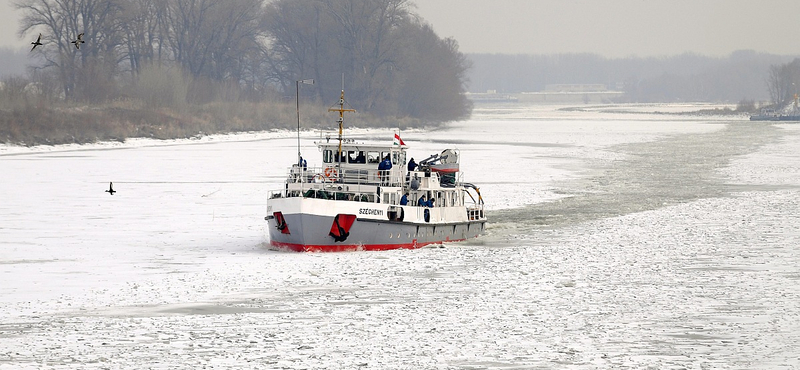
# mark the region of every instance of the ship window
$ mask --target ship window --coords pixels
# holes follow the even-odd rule
[[[400,158],[399,157],[400,152],[392,152],[392,163],[396,165],[402,163]]]
[[[381,159],[380,158],[380,153],[378,152],[368,152],[368,156],[367,154],[368,159],[368,163],[376,163],[374,164],[380,163]]]
[[[341,152],[341,156],[340,158],[340,153],[338,149],[334,151],[334,161],[337,162],[341,163],[346,162],[347,153],[344,151]]]
[[[323,154],[323,162],[326,163],[332,163],[333,161],[333,151],[328,149],[329,150],[325,150]]]
[[[349,151],[348,154],[348,162],[350,163],[354,163],[361,164],[366,163],[365,151]]]

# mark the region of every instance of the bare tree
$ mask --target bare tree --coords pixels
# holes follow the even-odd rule
[[[768,91],[773,102],[778,105],[783,105],[795,99],[795,95],[800,94],[800,57],[789,63],[780,65],[770,65],[767,80]]]
[[[463,94],[466,88],[467,81],[466,74],[471,65],[465,56],[458,51],[458,43],[452,38],[440,39],[429,25],[420,24],[415,27],[407,28],[407,38],[415,40],[414,47],[405,49],[404,64],[407,69],[403,79],[401,96],[404,98],[399,101],[399,110],[402,115],[439,121],[451,120],[465,118],[470,112],[472,107],[470,102]]]
[[[121,61],[128,61],[130,76],[134,79],[141,73],[143,66],[153,64],[160,65],[169,56],[165,54],[167,31],[165,22],[166,2],[159,0],[125,0],[118,20],[124,33],[120,49]]]
[[[269,5],[265,20],[269,45],[265,52],[272,74],[286,92],[294,90],[294,81],[301,78],[315,77],[316,84],[313,88],[319,98],[336,96],[341,84],[340,78],[344,75],[350,101],[356,108],[380,115],[424,117],[435,119],[452,119],[464,116],[470,107],[464,98],[466,61],[455,42],[438,38],[431,28],[420,23],[411,11],[412,3],[407,0],[277,0]],[[425,104],[408,104],[408,100],[425,99]],[[452,104],[439,104],[448,98],[459,108],[451,109]],[[414,72],[425,76],[418,79]],[[420,90],[415,91],[407,86],[414,86]],[[311,87],[302,90],[306,94]],[[434,92],[425,95],[422,91]]]
[[[399,41],[397,30],[408,21],[410,14],[408,0],[332,0],[325,2],[326,10],[336,22],[337,29],[334,33],[340,47],[345,51],[344,72],[352,76],[352,82],[355,86],[354,98],[362,102],[365,109],[372,110],[385,94],[393,71],[397,66],[399,48],[396,46]]]
[[[133,94],[140,98],[155,90],[177,104],[202,103],[214,100],[233,101],[266,96],[277,84],[286,93],[294,88],[296,79],[314,78],[316,85],[302,90],[303,95],[328,98],[337,95],[345,75],[350,100],[357,108],[381,115],[405,115],[435,119],[461,117],[470,109],[464,98],[466,61],[453,40],[440,40],[429,26],[420,23],[411,10],[411,0],[275,0],[265,5],[263,0],[17,0],[16,7],[23,12],[23,25],[19,33],[43,32],[45,46],[36,50],[45,60],[44,70],[57,71],[67,100],[103,101],[120,94],[121,83],[133,87]],[[187,92],[167,88],[171,83],[158,84],[159,80],[178,80],[188,85]],[[80,33],[85,42],[79,50],[73,42]]]
[[[777,65],[772,65],[769,67],[769,71],[767,79],[767,84],[771,100],[776,104],[781,102],[785,93],[784,89],[783,77],[781,71],[781,67]]]
[[[275,82],[279,84],[285,92],[293,88],[295,79],[315,78],[316,82],[314,90],[319,91],[324,91],[327,82],[322,78],[323,67],[319,61],[329,63],[333,60],[325,60],[326,47],[332,41],[325,32],[329,27],[322,24],[326,20],[321,17],[323,3],[319,1],[276,1],[269,4],[263,20],[264,27],[267,32],[267,41],[269,45],[263,52],[267,66]],[[313,89],[308,88],[303,90],[304,94]]]
[[[259,23],[263,9],[261,0],[232,0],[224,2],[212,0],[169,0],[166,10],[166,20],[169,30],[168,40],[175,61],[183,65],[193,76],[202,76],[217,80],[240,79],[243,75],[243,58],[252,55],[251,51],[258,49],[257,40],[260,34]]]
[[[20,35],[24,35],[31,31],[39,31],[46,35],[43,39],[48,45],[54,44],[54,47],[41,48],[46,63],[45,67],[52,67],[58,69],[66,99],[86,99],[95,100],[104,98],[109,92],[109,86],[113,85],[113,77],[116,67],[115,49],[119,41],[119,25],[115,20],[121,8],[121,0],[19,0],[15,6],[23,12]],[[80,50],[72,42],[81,34],[86,42]]]

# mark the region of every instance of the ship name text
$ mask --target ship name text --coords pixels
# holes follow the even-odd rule
[[[384,211],[380,209],[360,208],[359,210],[359,214],[362,215],[369,215],[382,216],[384,215]]]

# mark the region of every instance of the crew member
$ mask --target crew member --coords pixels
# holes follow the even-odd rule
[[[380,180],[382,185],[388,184],[389,180],[389,170],[393,167],[389,155],[387,155],[382,162],[380,162],[378,167]]]
[[[392,168],[392,163],[388,154],[384,159],[379,165],[379,170],[388,170]]]
[[[301,156],[300,157],[299,161],[298,166],[302,168],[304,171],[307,170],[307,163],[305,159]]]

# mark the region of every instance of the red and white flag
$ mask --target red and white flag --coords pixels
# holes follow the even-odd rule
[[[404,141],[401,139],[398,133],[395,133],[394,136],[394,145],[405,145]]]

